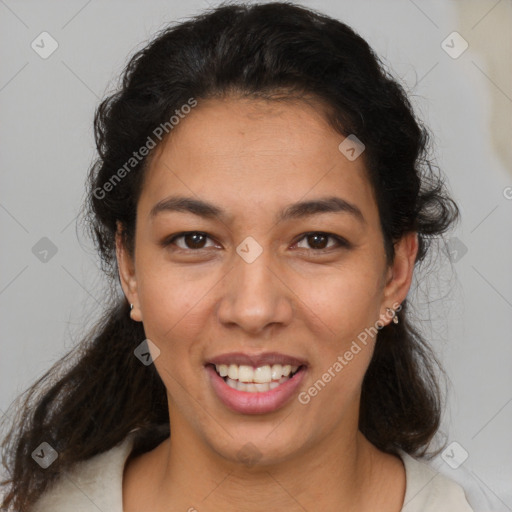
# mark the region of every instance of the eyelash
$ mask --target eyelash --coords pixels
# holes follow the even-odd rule
[[[302,233],[300,238],[296,241],[294,245],[312,235],[320,235],[336,241],[338,245],[337,247],[330,247],[322,249],[307,249],[299,248],[310,253],[324,253],[336,248],[340,249],[341,248],[350,249],[352,246],[348,241],[341,237],[328,232],[314,231]],[[175,241],[188,235],[193,235],[195,234],[205,236],[211,240],[213,239],[206,233],[199,231],[188,231],[179,233],[163,241],[162,244],[165,248],[175,243]],[[188,248],[185,249],[178,246],[178,251],[187,252],[198,252],[207,248],[192,249]]]

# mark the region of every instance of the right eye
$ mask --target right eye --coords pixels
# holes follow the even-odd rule
[[[195,251],[200,250],[206,248],[205,245],[207,239],[211,239],[206,233],[202,232],[194,231],[189,232],[184,232],[174,235],[168,239],[163,242],[163,246],[167,247],[174,244],[182,251]],[[180,245],[179,243],[175,243],[179,240],[182,240],[184,244]]]

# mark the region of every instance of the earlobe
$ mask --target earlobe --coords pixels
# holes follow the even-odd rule
[[[395,255],[393,263],[388,271],[390,275],[384,289],[382,305],[385,311],[389,308],[395,309],[394,305],[403,303],[409,291],[412,280],[416,257],[418,250],[418,239],[416,231],[404,235],[395,245]]]
[[[123,240],[122,229],[122,224],[117,220],[116,245],[116,255],[119,272],[120,283],[126,298],[130,304],[130,317],[136,321],[142,321],[138,304],[137,283],[135,273],[135,269],[132,257],[128,253]]]
[[[135,309],[133,303],[131,303],[130,306],[130,318],[135,321],[142,321],[141,315],[139,309]]]

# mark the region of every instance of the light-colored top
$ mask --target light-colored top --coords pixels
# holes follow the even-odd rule
[[[122,488],[124,468],[126,461],[132,450],[133,436],[129,434],[123,441],[111,449],[82,462],[77,463],[69,472],[63,474],[40,498],[30,512],[99,512],[123,512],[122,499]],[[400,455],[404,463],[406,475],[406,490],[402,512],[474,512],[468,502],[461,486],[424,463],[401,451]]]

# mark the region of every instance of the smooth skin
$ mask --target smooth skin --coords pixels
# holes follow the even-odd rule
[[[204,365],[210,357],[235,350],[252,354],[274,351],[306,359],[309,367],[299,391],[307,391],[350,347],[359,334],[380,320],[383,325],[392,321],[385,308],[402,303],[409,291],[418,247],[416,232],[406,235],[396,244],[394,263],[387,267],[376,201],[365,170],[363,157],[350,161],[337,149],[343,138],[328,125],[319,104],[301,101],[270,101],[233,98],[202,100],[154,151],[137,208],[134,259],[130,257],[117,234],[117,255],[122,287],[129,302],[133,304],[132,320],[143,322],[146,335],[161,350],[154,364],[167,389],[171,436],[153,450],[127,461],[123,481],[123,496],[125,512],[196,511],[203,512],[317,511],[400,512],[405,495],[405,470],[400,458],[379,451],[357,430],[361,387],[373,351],[374,337],[307,405],[294,398],[275,412],[252,415],[233,412],[222,403],[212,389]],[[365,222],[346,212],[323,213],[276,222],[276,215],[292,203],[336,196],[360,208]],[[226,211],[223,217],[204,218],[189,212],[163,211],[154,216],[149,214],[156,204],[174,194],[207,201]],[[249,236],[256,240],[263,253],[249,264],[235,250]],[[254,464],[244,465],[239,454],[249,442],[258,450]],[[198,231],[208,236],[186,236],[164,244],[183,231]],[[340,236],[351,245],[340,245],[324,233]],[[320,238],[304,235],[320,231]]]

